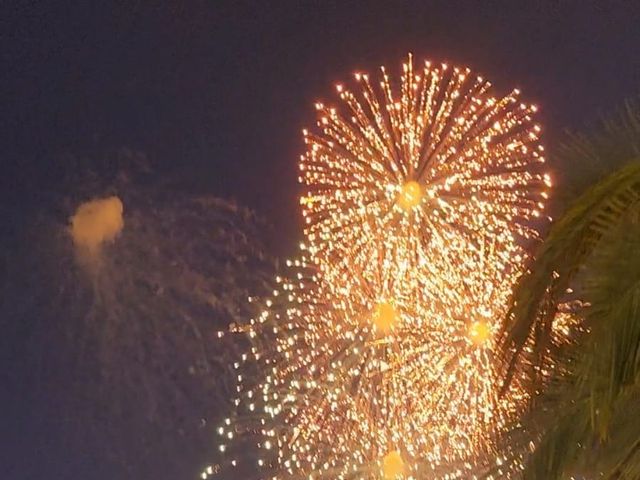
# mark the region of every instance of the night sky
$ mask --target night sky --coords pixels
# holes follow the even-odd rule
[[[296,162],[302,150],[301,129],[314,123],[313,101],[335,99],[333,84],[350,79],[354,70],[374,71],[380,64],[396,70],[408,51],[417,57],[466,65],[488,78],[503,92],[518,85],[526,99],[541,106],[547,142],[551,147],[563,128],[575,128],[637,94],[640,81],[640,5],[636,2],[325,2],[236,2],[204,1],[200,2],[159,2],[163,6],[149,7],[147,2],[18,2],[7,2],[0,18],[3,25],[3,121],[2,134],[3,196],[22,205],[33,201],[33,188],[54,181],[64,168],[57,156],[125,146],[145,153],[156,170],[182,188],[231,197],[261,212],[275,227],[276,245],[287,254],[300,236],[297,205]]]
[[[209,1],[123,2],[4,2],[0,10],[1,69],[0,94],[2,99],[0,211],[8,215],[0,232],[10,233],[26,217],[44,207],[42,191],[55,186],[65,174],[65,165],[59,162],[62,154],[83,155],[125,147],[146,154],[158,177],[177,190],[206,193],[235,200],[255,210],[272,226],[266,240],[276,255],[290,255],[301,238],[296,163],[303,149],[301,129],[315,124],[314,101],[337,102],[333,86],[340,81],[351,81],[353,71],[375,71],[381,64],[397,72],[408,51],[421,58],[467,66],[492,81],[500,92],[519,86],[525,99],[540,106],[550,158],[565,128],[576,129],[640,93],[640,2],[437,1],[258,1]],[[4,430],[2,442],[11,442],[12,432]],[[16,455],[31,456],[26,447]]]

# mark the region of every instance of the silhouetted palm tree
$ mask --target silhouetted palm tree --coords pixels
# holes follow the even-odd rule
[[[595,181],[571,202],[565,212],[556,219],[515,290],[509,314],[510,320],[503,339],[507,384],[516,362],[529,362],[536,395],[530,411],[514,431],[510,442],[523,441],[533,452],[526,460],[525,478],[540,480],[598,478],[638,480],[640,476],[640,109],[638,104],[628,103],[625,109],[613,119],[602,121],[596,132],[589,135],[573,135],[561,151],[558,160],[574,171],[584,173],[583,165],[598,165],[610,172]],[[550,349],[554,323],[560,309],[568,305],[581,322],[581,332],[576,333],[573,344],[562,351],[555,352],[559,361],[551,374],[540,374],[549,367],[542,364],[543,353]],[[533,349],[526,347],[527,339],[533,339]],[[573,181],[574,185],[584,184],[584,178]]]

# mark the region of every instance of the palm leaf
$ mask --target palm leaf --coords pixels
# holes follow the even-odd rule
[[[528,458],[524,478],[530,480],[592,477],[597,474],[599,478],[634,480],[640,479],[640,416],[634,414],[640,407],[640,210],[636,206],[620,218],[617,226],[601,235],[600,244],[584,264],[584,271],[581,277],[581,293],[589,304],[584,320],[589,332],[559,358],[555,375],[544,390],[535,400],[531,410],[512,431],[508,441],[510,450],[515,453],[522,452],[531,438],[536,440],[535,452]]]
[[[556,163],[563,164],[565,172],[573,172],[569,185],[574,185],[573,192],[581,191],[564,215],[554,224],[547,238],[538,249],[513,294],[511,306],[502,336],[502,348],[506,362],[506,388],[526,343],[533,341],[533,363],[539,367],[552,335],[552,324],[557,308],[567,288],[591,254],[597,247],[603,234],[615,226],[622,215],[638,201],[640,186],[640,102],[629,101],[617,114],[608,119],[603,119],[589,134],[569,132],[567,141],[561,145],[555,158]],[[625,165],[613,173],[603,177],[603,171],[611,171],[612,166]],[[584,188],[585,182],[592,182],[596,177],[600,180],[588,188]],[[565,195],[565,200],[574,195]]]
[[[615,228],[628,211],[637,207],[640,202],[640,160],[635,160],[598,183],[581,195],[561,218],[553,226],[547,238],[542,244],[527,270],[515,288],[508,314],[506,328],[502,335],[501,343],[507,367],[506,383],[508,383],[525,345],[533,339],[533,359],[541,359],[551,344],[553,320],[569,286],[591,256],[601,245],[606,233]]]
[[[574,191],[580,191],[564,214],[554,223],[547,237],[539,247],[514,291],[501,341],[507,389],[517,365],[530,365],[536,394],[529,411],[511,431],[506,440],[511,462],[526,459],[524,478],[528,480],[546,480],[595,477],[616,480],[637,480],[640,476],[640,416],[634,414],[640,407],[640,110],[637,104],[629,103],[615,119],[602,121],[599,132],[590,135],[574,134],[560,150],[559,159],[580,175],[574,175]],[[587,333],[582,333],[574,343],[555,353],[553,376],[544,375],[544,385],[540,385],[541,375],[553,344],[554,322],[560,306],[569,299],[569,287],[587,306],[579,312]],[[602,177],[602,169],[621,165],[615,172]],[[599,180],[586,190],[583,185],[598,176]],[[536,444],[532,455],[523,453]],[[573,168],[579,160],[584,168]]]
[[[612,171],[617,169],[628,163],[630,159],[640,157],[640,98],[635,100],[629,100],[616,112],[610,116],[601,118],[596,124],[587,127],[585,132],[567,132],[565,141],[555,148],[553,159],[555,164],[562,166],[559,175],[563,188],[554,194],[565,206]]]

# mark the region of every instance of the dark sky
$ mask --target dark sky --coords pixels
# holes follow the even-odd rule
[[[521,87],[526,98],[541,106],[550,146],[562,128],[577,126],[640,92],[640,6],[639,2],[401,1],[356,2],[352,1],[208,1],[192,2],[87,2],[5,2],[2,24],[2,137],[3,197],[21,205],[30,205],[41,182],[52,183],[63,170],[58,155],[126,146],[146,153],[160,173],[181,187],[231,197],[260,211],[274,224],[278,244],[288,248],[299,240],[296,161],[302,150],[300,130],[314,123],[313,102],[318,99],[334,100],[333,84],[350,78],[355,69],[374,71],[382,63],[394,70],[409,50],[419,57],[468,65],[491,80],[499,88]]]
[[[303,149],[300,130],[315,123],[313,104],[318,99],[335,101],[333,84],[349,79],[355,70],[373,71],[382,63],[395,72],[409,51],[417,57],[466,65],[491,80],[501,91],[519,86],[527,100],[540,106],[551,156],[564,128],[575,128],[640,93],[640,2],[538,1],[279,1],[113,1],[7,1],[0,8],[0,213],[9,211],[23,218],[44,207],[42,189],[55,189],[68,167],[60,159],[62,154],[86,155],[126,147],[146,153],[159,178],[178,189],[231,197],[259,211],[273,226],[269,240],[279,254],[291,254],[301,237],[297,199],[296,162]],[[28,446],[8,450],[9,455],[32,457]],[[3,219],[0,235],[18,225]]]

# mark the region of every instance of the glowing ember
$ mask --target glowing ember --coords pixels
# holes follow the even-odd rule
[[[419,183],[415,181],[409,181],[403,185],[397,200],[398,205],[402,207],[403,209],[408,210],[417,206],[418,206],[422,198],[423,193]]]
[[[373,314],[373,321],[377,329],[384,334],[388,334],[396,324],[397,318],[397,313],[393,305],[388,302],[382,302],[377,305],[374,313]]]
[[[475,321],[471,326],[469,330],[469,337],[473,343],[479,346],[483,345],[489,338],[491,334],[490,328],[486,322],[482,321]]]
[[[396,480],[405,476],[405,466],[402,458],[399,452],[395,451],[392,451],[385,456],[383,460],[383,465],[382,467],[384,480]]]

